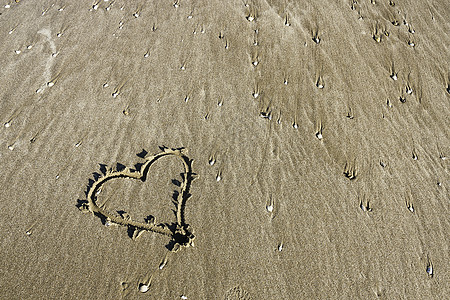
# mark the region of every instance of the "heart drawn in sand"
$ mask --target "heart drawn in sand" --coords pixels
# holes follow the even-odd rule
[[[162,148],[163,152],[150,156],[145,157],[146,161],[139,170],[133,170],[126,168],[120,171],[108,170],[105,175],[93,183],[87,194],[87,203],[82,203],[79,208],[83,211],[87,211],[111,224],[121,225],[133,228],[136,232],[149,231],[172,237],[168,247],[175,252],[181,247],[185,247],[192,246],[194,237],[192,228],[184,221],[184,209],[187,199],[190,197],[189,190],[192,180],[196,178],[196,174],[192,172],[192,161],[186,155],[187,151],[183,148],[178,149]],[[165,223],[156,224],[153,220],[145,222],[134,221],[129,216],[117,216],[112,214],[105,209],[104,205],[97,205],[97,195],[101,188],[106,182],[119,178],[126,178],[145,181],[150,168],[156,161],[165,156],[174,156],[182,160],[184,166],[183,181],[181,185],[181,191],[179,199],[176,203],[177,207],[176,212],[176,222],[171,224]]]

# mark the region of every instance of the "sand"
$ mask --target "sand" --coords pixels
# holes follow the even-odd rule
[[[0,131],[1,186],[0,228],[1,233],[0,299],[443,299],[450,293],[449,252],[450,56],[450,8],[445,0],[236,1],[2,1],[0,6]],[[182,151],[183,155],[165,155],[143,170],[147,158],[165,151]],[[119,176],[99,184],[111,172]],[[115,218],[105,217],[100,208]]]

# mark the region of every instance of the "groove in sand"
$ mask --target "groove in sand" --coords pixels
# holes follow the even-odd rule
[[[87,204],[83,204],[81,208],[90,212],[102,218],[111,224],[115,224],[124,226],[133,227],[138,231],[150,231],[171,237],[173,245],[172,251],[176,251],[182,247],[187,247],[192,246],[194,237],[192,228],[184,222],[184,208],[186,201],[190,196],[189,191],[191,181],[197,177],[192,171],[192,161],[186,155],[186,149],[175,149],[163,148],[163,152],[151,156],[145,157],[146,161],[139,170],[133,170],[126,168],[120,171],[109,170],[105,175],[94,182],[89,190],[87,198]],[[118,178],[130,178],[145,181],[150,168],[156,161],[162,157],[172,155],[182,160],[184,167],[184,179],[181,186],[181,198],[178,202],[176,215],[177,221],[170,227],[165,223],[157,224],[150,222],[145,223],[133,220],[129,217],[116,216],[105,210],[103,205],[98,205],[96,201],[98,192],[107,181]]]

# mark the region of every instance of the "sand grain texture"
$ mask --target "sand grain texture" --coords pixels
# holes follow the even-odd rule
[[[0,160],[2,197],[0,210],[1,252],[0,299],[443,299],[450,293],[449,250],[450,56],[450,8],[446,1],[379,0],[293,1],[51,1],[4,1],[0,5]],[[194,230],[196,244],[173,253],[166,248],[172,237],[148,231],[138,235],[125,226],[103,226],[102,219],[79,211],[94,181],[108,168],[134,167],[145,163],[144,156],[160,153],[162,147],[186,149],[197,179],[191,183],[183,217]],[[152,164],[145,182],[125,178],[107,183],[97,196],[112,214],[142,222],[151,214],[157,224],[177,222],[173,202],[182,192],[185,170],[179,160],[167,157]],[[139,284],[148,284],[148,292],[140,293]]]

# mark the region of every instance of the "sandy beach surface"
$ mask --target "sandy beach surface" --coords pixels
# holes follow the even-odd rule
[[[0,299],[445,299],[450,293],[449,250],[450,63],[450,7],[445,0],[327,0],[295,1],[245,0],[215,1],[0,0],[0,246]]]

